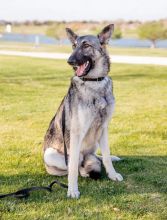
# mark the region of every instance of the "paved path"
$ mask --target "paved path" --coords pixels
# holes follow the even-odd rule
[[[167,57],[158,57],[140,56],[132,56],[116,55],[112,55],[111,57],[111,61],[114,63],[118,63],[137,64],[147,64],[158,65],[162,65],[167,66]],[[42,52],[26,52],[16,51],[0,50],[0,55],[6,55],[19,56],[32,57],[39,58],[58,59],[67,59],[70,55],[71,54],[64,53],[60,53]]]

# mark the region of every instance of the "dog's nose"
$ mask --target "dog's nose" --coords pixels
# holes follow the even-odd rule
[[[74,65],[76,64],[76,60],[74,56],[70,56],[67,62],[69,63],[67,64]]]

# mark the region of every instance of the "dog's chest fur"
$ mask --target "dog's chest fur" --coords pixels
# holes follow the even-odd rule
[[[59,152],[64,153],[64,143],[62,133],[62,113],[65,108],[65,142],[69,152],[70,145],[71,127],[72,123],[75,123],[75,135],[80,135],[86,127],[87,131],[83,138],[83,144],[82,142],[81,153],[85,154],[94,152],[98,141],[101,135],[103,128],[108,125],[109,120],[111,117],[114,105],[114,98],[112,90],[112,80],[108,77],[99,82],[95,82],[89,81],[84,82],[77,77],[73,77],[69,90],[66,96],[62,102],[56,114],[50,123],[48,130],[45,136],[44,146],[44,150],[49,147],[52,147],[58,150]],[[81,130],[80,124],[83,125]]]
[[[83,140],[81,151],[86,152],[84,153],[89,153],[94,150],[95,146],[101,135],[102,130],[104,126],[107,126],[108,122],[111,117],[114,105],[114,97],[112,91],[112,80],[108,77],[99,82],[86,81],[86,83],[77,77],[74,77],[70,88],[67,97],[68,108],[71,116],[69,117],[76,117],[76,128],[78,125],[78,121],[82,121],[82,124],[85,124],[85,126],[89,126],[86,134]],[[71,120],[68,120],[68,126],[70,130],[70,126]],[[79,127],[78,130],[79,132]]]
[[[78,107],[83,111],[90,111],[90,115],[86,115],[88,119],[90,117],[96,119],[101,124],[108,118],[109,118],[111,113],[110,111],[114,103],[114,98],[112,92],[112,82],[110,78],[106,77],[101,81],[96,82],[88,81],[85,82],[81,80],[77,77],[74,77],[72,81],[72,85],[71,89],[73,94],[73,105],[72,107],[74,111],[78,111]],[[77,106],[74,104],[78,104]]]

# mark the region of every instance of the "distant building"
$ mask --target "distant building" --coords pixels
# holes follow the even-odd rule
[[[12,25],[10,24],[6,24],[5,31],[7,33],[11,33],[12,31]]]

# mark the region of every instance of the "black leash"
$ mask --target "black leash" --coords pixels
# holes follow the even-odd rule
[[[1,194],[0,197],[0,199],[7,197],[12,197],[22,199],[22,198],[26,198],[30,196],[30,192],[40,190],[48,190],[46,191],[50,192],[54,191],[52,189],[53,185],[57,184],[58,185],[62,187],[63,188],[68,188],[68,186],[66,184],[62,183],[57,180],[54,180],[54,181],[49,184],[51,185],[44,187],[46,186],[36,186],[28,188],[25,188],[12,193],[5,194]],[[65,108],[63,108],[62,117],[62,131],[64,143],[64,150],[65,162],[67,166],[68,164],[67,147],[66,148],[65,137]]]
[[[68,162],[67,149],[65,139],[65,107],[63,108],[62,117],[62,131],[64,143],[64,154],[66,166],[68,166]]]
[[[46,191],[51,192],[53,191],[52,188],[54,184],[56,184],[64,188],[68,188],[68,186],[67,185],[56,180],[54,180],[50,185],[45,187],[45,186],[36,187],[36,186],[28,188],[25,188],[12,193],[5,194],[1,194],[0,196],[0,200],[2,198],[9,197],[20,198],[18,199],[26,198],[30,196],[30,192],[40,190],[48,190]]]

